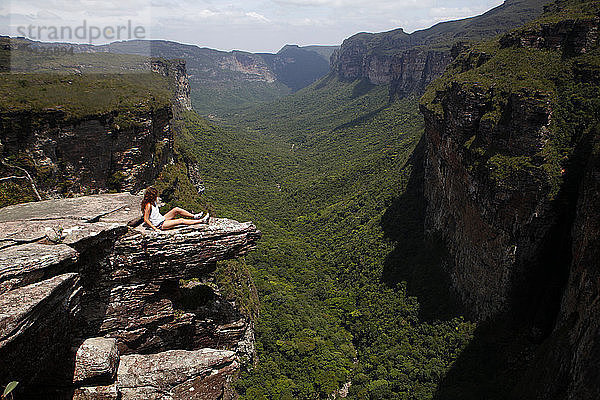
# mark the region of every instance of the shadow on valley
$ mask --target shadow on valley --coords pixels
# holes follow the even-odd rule
[[[512,303],[508,311],[479,324],[471,341],[439,385],[434,399],[519,399],[566,398],[569,368],[564,362],[570,349],[566,335],[570,321],[559,329],[555,329],[563,292],[567,283],[572,257],[572,232],[583,175],[593,144],[583,139],[576,149],[569,166],[570,173],[566,177],[562,187],[552,206],[552,224],[540,240],[539,250],[533,258],[523,261],[523,278],[515,286]]]
[[[417,297],[420,305],[420,318],[425,321],[446,320],[463,314],[462,308],[451,288],[451,283],[448,275],[443,266],[445,247],[441,238],[426,236],[424,231],[425,203],[423,190],[425,141],[421,139],[407,163],[413,167],[405,191],[394,200],[383,216],[381,224],[386,237],[396,243],[394,250],[388,255],[385,261],[382,279],[390,286],[394,286],[401,282],[406,280],[409,295]]]

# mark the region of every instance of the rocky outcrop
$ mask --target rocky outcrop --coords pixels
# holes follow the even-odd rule
[[[517,162],[522,157],[532,157],[551,145],[548,140],[551,109],[548,98],[544,96],[531,97],[524,93],[512,94],[501,119],[509,121],[508,126],[493,125],[483,117],[494,110],[490,95],[476,86],[468,88],[454,83],[443,94],[442,106],[444,110],[441,114],[427,107],[422,108],[426,122],[425,194],[427,201],[426,225],[430,231],[439,232],[446,241],[452,256],[451,276],[455,287],[472,314],[483,320],[506,308],[511,298],[511,291],[523,275],[522,267],[540,251],[541,240],[548,231],[555,218],[550,206],[552,189],[542,168],[531,167],[513,168],[502,164]],[[478,162],[477,148],[484,152],[492,146],[501,156]],[[538,159],[538,166],[544,163],[544,159]]]
[[[119,361],[119,355],[116,338],[90,338],[85,340],[77,350],[75,358],[75,368],[73,374],[73,382],[80,385],[88,382],[111,381],[114,379]]]
[[[168,101],[156,106],[142,106],[131,109],[123,109],[116,105],[114,110],[105,112],[91,112],[74,118],[59,108],[53,109],[18,111],[0,111],[0,141],[3,145],[0,157],[18,160],[19,165],[29,171],[43,196],[49,198],[68,195],[102,193],[108,190],[137,192],[154,181],[162,169],[173,157],[174,135],[172,120],[174,113],[191,109],[190,89],[183,61],[168,61],[156,59],[150,61],[152,71],[166,77],[174,98],[171,105]],[[90,107],[84,103],[81,108]]]
[[[11,362],[0,365],[0,381],[19,380],[23,396],[43,398],[43,392],[54,392],[58,398],[98,399],[107,398],[189,398],[177,393],[205,393],[196,398],[221,398],[240,367],[241,359],[252,361],[253,346],[247,344],[252,335],[252,322],[233,303],[225,298],[213,276],[217,261],[241,256],[253,249],[261,234],[252,223],[244,223],[223,219],[212,219],[210,224],[157,233],[138,226],[140,198],[129,194],[108,194],[24,204],[7,207],[0,211],[0,286],[3,292],[0,303],[0,355]],[[156,370],[154,363],[164,363],[162,369]]]
[[[118,375],[118,386],[124,400],[145,399],[153,400],[164,399],[213,399],[230,398],[226,393],[233,377],[239,367],[234,351],[202,349],[195,351],[173,350],[157,354],[125,356],[121,358]]]
[[[3,157],[18,157],[26,161],[40,191],[50,197],[56,194],[91,193],[112,189],[136,191],[141,189],[155,178],[164,164],[171,158],[173,150],[173,133],[171,127],[171,119],[172,115],[170,105],[160,109],[135,112],[133,117],[134,121],[133,126],[121,127],[118,123],[119,112],[83,117],[75,121],[67,119],[64,113],[58,110],[50,110],[38,113],[29,112],[3,113],[0,117],[1,124],[0,139],[4,145]]]
[[[376,85],[390,84],[390,96],[402,98],[412,93],[422,94],[428,85],[443,74],[448,66],[467,42],[489,38],[517,27],[539,16],[545,0],[508,0],[502,5],[480,16],[457,21],[445,22],[424,30],[408,34],[401,29],[376,34],[360,33],[345,40],[340,49],[331,57],[331,69],[343,80],[365,79]]]
[[[600,317],[598,305],[599,228],[598,221],[599,174],[597,108],[594,104],[600,85],[597,72],[599,9],[571,18],[576,2],[559,2],[564,7],[525,28],[504,35],[489,54],[475,48],[461,55],[450,69],[450,73],[430,88],[422,100],[421,109],[425,118],[425,169],[426,227],[429,233],[442,236],[449,254],[445,264],[454,288],[472,317],[491,323],[508,320],[509,328],[526,343],[532,359],[515,390],[519,398],[552,399],[596,399],[600,394],[600,377],[595,366],[600,358]],[[528,72],[526,83],[510,74]],[[508,60],[512,63],[512,71],[499,70]]]
[[[368,41],[355,40],[351,38],[344,42],[339,51],[335,53],[332,59],[332,69],[337,73],[339,77],[345,80],[366,79],[373,84],[380,85],[390,84],[390,95],[402,98],[412,93],[421,93],[432,81],[441,76],[456,54],[452,49],[442,50],[432,50],[414,45],[410,40],[395,47],[393,52],[387,54],[371,53]]]
[[[171,60],[167,61],[160,59],[153,59],[151,62],[151,67],[152,71],[168,78],[170,83],[173,87],[174,99],[174,105],[175,111],[187,111],[192,110],[190,94],[191,91],[186,68],[186,64],[184,60]]]
[[[516,80],[514,89],[502,81],[511,81],[512,77],[502,76],[500,82],[486,83],[484,79],[452,79],[453,75],[475,70],[494,60],[520,56],[504,51],[525,47],[533,51],[544,49],[559,52],[565,57],[579,56],[598,47],[597,32],[600,18],[594,16],[575,20],[561,20],[552,24],[541,23],[509,33],[499,40],[500,54],[486,54],[476,49],[464,53],[454,64],[448,77],[431,89],[423,99],[421,109],[425,117],[426,133],[425,194],[428,202],[427,229],[443,234],[452,255],[452,276],[456,288],[473,314],[484,319],[506,308],[514,294],[513,290],[519,285],[547,245],[546,240],[569,207],[566,203],[573,203],[570,186],[580,178],[575,160],[585,157],[585,146],[563,150],[572,152],[561,160],[552,155],[558,145],[554,138],[561,135],[553,126],[558,118],[569,120],[572,116],[557,116],[560,111],[556,96],[567,96],[549,87],[545,89],[524,87]],[[575,63],[573,78],[567,82],[558,81],[557,85],[571,88],[577,84],[593,85],[598,80],[586,74],[586,62]],[[544,61],[535,61],[540,63],[536,68],[545,68]]]

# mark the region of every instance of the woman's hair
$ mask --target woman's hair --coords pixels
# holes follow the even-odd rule
[[[143,199],[141,203],[141,210],[143,215],[145,213],[145,209],[147,204],[154,204],[156,201],[158,197],[158,191],[156,188],[152,187],[148,187],[145,191]]]

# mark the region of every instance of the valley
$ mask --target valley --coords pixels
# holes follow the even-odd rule
[[[161,191],[165,209],[176,206],[209,211],[216,217],[253,222],[263,235],[253,253],[219,263],[215,273],[227,297],[255,327],[256,363],[244,365],[234,386],[239,399],[596,399],[600,392],[597,370],[600,313],[598,309],[598,120],[600,4],[596,1],[560,0],[544,8],[543,0],[511,0],[479,17],[444,23],[408,35],[401,30],[372,34],[361,33],[345,40],[340,48],[286,46],[277,54],[228,53],[169,42],[150,43],[153,57],[186,59],[186,75],[175,64],[144,58],[149,42],[124,42],[75,54],[88,66],[93,58],[105,72],[93,83],[114,94],[116,85],[128,85],[126,98],[103,97],[105,104],[71,94],[100,93],[84,80],[51,76],[2,77],[2,155],[30,170],[45,196],[71,196],[90,186],[95,192],[134,190],[152,182]],[[140,164],[134,158],[111,156],[111,172],[81,183],[94,167],[73,171],[66,156],[41,144],[56,123],[43,119],[61,101],[60,122],[68,126],[99,120],[107,132],[116,128],[141,136],[149,123],[165,135],[164,145],[143,151],[154,154],[144,173],[132,173],[128,166]],[[2,206],[34,198],[26,183],[0,182]],[[163,74],[115,74],[109,57],[118,53],[118,65],[141,64]],[[26,148],[18,137],[22,124],[15,114],[49,127],[42,136],[34,122],[26,125],[36,140]],[[53,161],[53,174],[46,172],[39,148]],[[125,150],[115,147],[116,156],[135,146],[128,142]],[[40,94],[32,102],[30,86]],[[198,180],[207,190],[198,194]]]

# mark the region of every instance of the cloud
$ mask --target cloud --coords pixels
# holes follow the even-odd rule
[[[256,12],[247,12],[246,11],[245,16],[251,18],[249,19],[255,20],[260,22],[269,23],[270,21],[269,19],[262,15]]]
[[[156,39],[174,40],[222,49],[240,48],[245,49],[276,50],[287,43],[304,43],[339,44],[346,38],[360,31],[379,32],[402,27],[408,32],[428,27],[442,21],[473,16],[500,4],[503,0],[0,0],[0,34],[6,34],[17,25],[63,25],[78,26],[84,20],[99,26],[112,26],[130,19],[136,24],[148,27]]]

